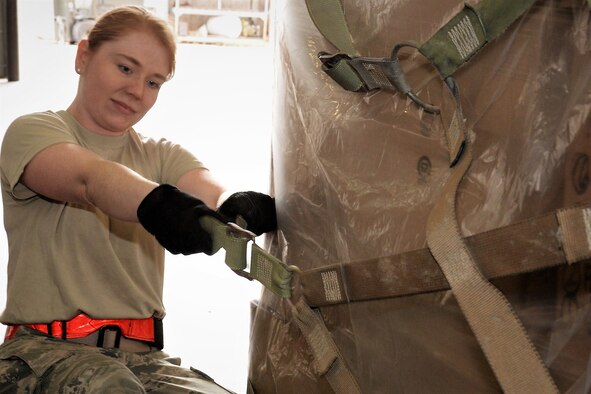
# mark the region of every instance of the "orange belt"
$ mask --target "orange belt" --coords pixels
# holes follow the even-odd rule
[[[75,339],[85,337],[99,330],[99,342],[96,346],[102,346],[101,333],[106,329],[118,331],[123,337],[142,341],[150,344],[160,349],[163,347],[162,320],[153,317],[142,319],[93,319],[84,314],[80,314],[67,321],[56,321],[46,324],[24,324],[24,326],[37,330],[54,337],[64,339]],[[8,325],[4,340],[8,340],[13,338],[19,325]]]

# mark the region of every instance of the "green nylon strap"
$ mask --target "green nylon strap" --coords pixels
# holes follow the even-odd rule
[[[280,296],[284,298],[291,298],[291,285],[292,273],[296,268],[288,266],[280,260],[271,255],[254,243],[251,250],[251,259],[250,276],[256,279],[268,289]]]
[[[323,65],[323,70],[336,82],[342,87],[346,90],[355,92],[360,91],[364,87],[364,83],[354,69],[347,60],[341,60],[333,66],[329,68]]]
[[[311,18],[316,27],[325,38],[342,53],[346,54],[349,58],[359,56],[359,54],[353,45],[352,38],[345,17],[343,7],[340,0],[306,0],[308,11]],[[346,90],[355,92],[363,90],[365,84],[355,70],[349,63],[349,59],[342,58],[332,65],[323,64],[323,70],[342,87]]]
[[[247,243],[255,238],[252,234],[236,226],[225,224],[210,216],[205,216],[200,219],[201,226],[211,234],[213,243],[212,255],[222,248],[226,250],[226,264],[235,272],[250,279],[256,279],[268,289],[283,298],[290,299],[292,271],[299,271],[295,266],[288,266],[253,243],[251,251],[251,269],[250,273],[243,271],[247,267],[246,256]],[[297,325],[301,330],[313,353],[317,372],[325,377],[335,392],[357,394],[361,393],[357,383],[347,366],[328,330],[321,319],[301,300],[292,308]]]
[[[340,0],[306,0],[307,8],[312,20],[317,28],[328,41],[342,52],[347,54],[352,57],[359,55],[353,46],[352,40],[345,17],[343,8]]]
[[[203,216],[200,220],[201,225],[208,231],[212,238],[212,254],[216,253],[222,248],[226,250],[225,263],[234,271],[243,270],[247,267],[246,252],[249,239],[244,237],[236,236],[230,231],[231,229],[225,224],[210,216]]]
[[[466,5],[462,11],[455,16],[426,42],[418,49],[439,71],[443,79],[451,75],[474,55],[486,44],[501,34],[520,16],[531,7],[535,0],[483,0],[473,7]]]
[[[408,96],[428,112],[437,113],[437,109],[418,100],[410,87],[405,89],[406,81],[394,52],[391,58],[378,59],[385,62],[371,65],[360,57],[354,47],[351,35],[347,25],[341,0],[305,0],[310,17],[322,35],[343,54],[348,56],[334,56],[324,53],[319,54],[323,64],[322,69],[344,89],[355,92],[372,90],[376,88],[397,91]],[[489,42],[500,35],[521,15],[531,7],[535,0],[484,0],[473,6],[467,5],[427,41],[417,48],[434,66],[444,79],[450,76]],[[387,79],[384,78],[384,73],[389,74]]]
[[[283,298],[291,298],[291,284],[292,274],[297,268],[287,265],[254,244],[254,234],[242,229],[238,226],[228,225],[210,216],[205,216],[200,219],[200,224],[212,236],[212,254],[216,253],[222,248],[226,251],[225,260],[226,265],[236,273],[249,279],[254,279],[258,281],[271,291]],[[249,241],[253,241],[251,248],[251,260],[250,272],[243,271],[247,268],[247,249]]]

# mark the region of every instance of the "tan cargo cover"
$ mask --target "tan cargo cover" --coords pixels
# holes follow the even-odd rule
[[[276,85],[273,144],[273,184],[278,206],[280,231],[269,242],[271,252],[284,261],[305,270],[332,264],[344,264],[426,248],[425,230],[427,217],[450,173],[441,116],[427,114],[403,96],[386,92],[354,93],[345,91],[321,71],[317,53],[335,51],[311,22],[304,1],[280,0],[276,1]],[[591,199],[589,156],[591,152],[591,15],[586,1],[537,1],[528,12],[455,74],[461,93],[466,123],[472,130],[474,160],[458,191],[457,210],[461,231],[466,237]],[[501,390],[451,291],[439,292],[321,307],[322,317],[364,393],[483,393]],[[492,281],[510,301],[561,392],[584,393],[591,391],[591,265],[581,263],[568,267],[554,268]],[[253,310],[249,379],[256,393],[323,393],[332,391],[325,379],[316,376],[309,350],[290,313],[289,304],[266,290]],[[461,1],[342,0],[356,49],[364,56],[388,57],[395,43],[410,40],[423,43],[464,6]],[[442,83],[434,69],[418,54],[406,49],[401,61],[415,89],[424,100],[445,107]]]

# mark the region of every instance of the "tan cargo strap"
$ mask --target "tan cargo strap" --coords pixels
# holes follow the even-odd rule
[[[348,54],[328,55],[324,53],[320,54],[324,70],[347,90],[365,91],[377,88],[400,91],[428,112],[439,112],[437,108],[421,101],[407,82],[398,61],[398,51],[405,46],[412,46],[426,56],[437,69],[452,95],[456,104],[452,119],[446,133],[450,159],[451,174],[440,198],[431,212],[427,227],[427,242],[431,253],[436,261],[445,280],[451,289],[503,390],[509,393],[533,392],[546,393],[557,393],[557,388],[519,319],[503,294],[487,280],[475,261],[466,242],[461,235],[455,214],[456,191],[472,161],[471,147],[465,127],[458,88],[452,75],[455,70],[467,61],[489,41],[501,33],[520,15],[532,5],[533,0],[500,1],[494,0],[483,0],[474,7],[468,5],[425,44],[402,43],[395,46],[390,59],[374,59],[353,58]],[[336,273],[324,273],[325,294],[337,298]],[[326,17],[318,18],[312,15],[315,24],[322,30],[325,24]],[[314,8],[310,6],[315,0],[307,0],[310,13],[314,13]],[[567,242],[579,243],[572,235]],[[349,36],[340,36],[341,42],[349,40]],[[333,6],[329,9],[339,11],[338,7]],[[343,62],[349,66],[350,70],[344,68]],[[329,0],[317,0],[322,4]],[[358,84],[356,77],[364,83]]]
[[[466,243],[487,280],[522,274],[556,266],[575,263],[591,258],[591,203],[553,212],[465,238]],[[451,289],[448,281],[428,248],[395,255],[344,264],[337,264],[304,271],[299,277],[303,295],[311,306],[322,306],[404,296]]]
[[[334,392],[340,394],[351,394],[362,393],[354,377],[348,368],[345,361],[321,317],[309,307],[302,298],[295,305],[290,303],[293,316],[295,321],[307,342],[312,352],[314,363],[314,367],[318,375],[326,378]]]
[[[231,269],[243,276],[257,279],[267,288],[283,298],[291,298],[291,280],[294,272],[300,272],[299,280],[304,300],[300,299],[292,309],[295,320],[311,349],[317,373],[325,377],[337,393],[359,393],[359,388],[321,318],[310,307],[403,296],[450,289],[450,284],[427,248],[401,254],[354,263],[334,265],[301,272],[295,267],[286,265],[253,243],[255,251],[250,260],[260,262],[250,266],[254,274],[242,271],[246,266],[247,242],[252,241],[252,233],[212,220],[206,220],[208,229],[219,235],[214,235],[214,250],[226,249],[226,262]],[[591,257],[591,203],[560,210],[465,238],[466,244],[480,265],[483,275],[489,279],[511,276],[564,264],[576,263]]]
[[[211,234],[213,243],[212,255],[222,248],[226,251],[225,262],[235,273],[250,280],[256,279],[269,290],[282,298],[291,299],[292,274],[300,270],[294,266],[289,266],[265,251],[254,243],[254,234],[241,228],[233,223],[225,224],[211,217],[207,216],[200,219],[200,223]],[[292,309],[294,318],[311,349],[316,369],[320,376],[324,376],[336,393],[347,393],[356,394],[361,392],[358,385],[346,364],[323,321],[300,299]],[[251,242],[250,272],[246,271],[248,265],[247,256],[247,246]]]
[[[509,393],[557,393],[558,391],[547,369],[529,338],[522,324],[504,295],[482,275],[468,247],[462,238],[456,221],[455,212],[456,190],[471,162],[471,144],[467,144],[463,157],[453,171],[440,199],[431,212],[427,227],[427,241],[430,249],[445,276],[456,299],[504,392]]]
[[[466,244],[479,263],[484,276],[489,279],[521,274],[559,265],[576,263],[591,257],[591,203],[568,208],[465,238]],[[299,278],[303,295],[310,307],[409,295],[450,289],[450,285],[428,249],[422,249],[397,255],[360,262],[324,267],[301,272]],[[327,379],[336,392],[360,392],[359,388],[321,319],[301,298],[292,309],[297,324],[309,345],[313,355],[316,371]],[[285,298],[290,298],[291,278],[297,268],[286,265],[254,244],[256,251],[253,258],[280,262],[273,275],[275,263],[254,264],[255,269],[267,274],[255,273],[255,277],[268,289]],[[214,225],[225,235],[213,237],[216,251],[225,244],[227,264],[235,271],[240,270],[246,260],[246,249],[243,245],[251,240],[252,234],[239,231],[222,223],[211,221],[208,226]]]

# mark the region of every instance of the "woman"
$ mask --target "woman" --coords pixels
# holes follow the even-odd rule
[[[227,222],[242,216],[256,235],[276,229],[274,200],[269,196],[254,192],[228,193],[190,152],[171,142],[144,138],[132,128],[154,105],[161,85],[173,76],[175,65],[175,42],[168,25],[140,7],[115,8],[99,19],[86,40],[79,42],[75,63],[76,72],[80,75],[77,95],[66,111],[37,113],[24,116],[12,122],[3,140],[0,161],[5,224],[9,245],[7,306],[0,319],[7,326],[7,339],[0,349],[0,392],[130,392],[228,392],[204,374],[179,367],[180,362],[162,352],[162,300],[164,247],[172,253],[212,253],[211,237],[198,223],[204,214]]]

